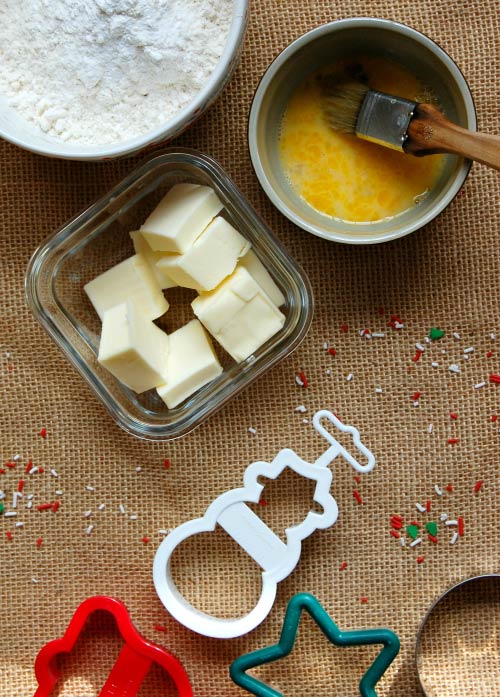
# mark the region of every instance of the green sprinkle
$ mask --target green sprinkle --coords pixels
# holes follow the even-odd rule
[[[419,528],[415,525],[408,525],[406,529],[408,534],[412,539],[416,539],[419,533]]]
[[[426,529],[429,534],[435,537],[437,535],[438,527],[436,522],[428,522],[426,525]]]
[[[442,338],[445,334],[446,333],[442,330],[434,327],[430,329],[429,335],[431,340],[438,340]]]
[[[0,514],[4,513],[4,504],[1,500],[0,503]]]

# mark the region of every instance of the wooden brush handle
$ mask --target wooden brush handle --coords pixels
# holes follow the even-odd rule
[[[405,151],[417,155],[423,155],[439,153],[454,153],[489,166],[500,171],[500,137],[481,133],[472,132],[457,125],[446,119],[436,107],[428,104],[418,104],[415,111],[415,115],[410,122],[408,129],[408,139],[405,145]]]

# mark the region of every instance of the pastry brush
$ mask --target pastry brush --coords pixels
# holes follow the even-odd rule
[[[419,156],[440,153],[453,153],[500,170],[500,137],[469,131],[448,120],[436,106],[409,100],[370,89],[367,85],[356,81],[335,81],[331,79],[323,83],[324,110],[327,121],[334,130],[355,135],[359,137],[393,149]]]

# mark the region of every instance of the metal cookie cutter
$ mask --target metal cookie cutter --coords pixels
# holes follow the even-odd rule
[[[336,522],[338,515],[338,505],[329,492],[332,476],[328,466],[338,455],[342,455],[358,472],[368,472],[375,466],[375,457],[363,444],[356,428],[344,424],[331,412],[322,409],[313,416],[313,426],[331,445],[313,464],[305,462],[291,449],[282,449],[271,463],[258,461],[248,466],[244,474],[244,487],[226,492],[215,499],[206,511],[203,517],[186,522],[175,529],[163,540],[156,553],[153,566],[153,580],[160,599],[168,611],[181,623],[190,629],[201,634],[217,638],[232,638],[248,633],[262,622],[271,610],[276,596],[277,584],[291,573],[299,561],[301,550],[301,541],[317,529],[328,528]],[[225,619],[214,617],[195,608],[180,593],[172,578],[169,565],[171,556],[177,546],[193,535],[214,530],[218,523],[257,563],[262,569],[262,591],[259,601],[252,611],[245,616],[233,619]],[[264,486],[257,480],[261,476],[275,480],[287,466],[308,479],[317,480],[313,499],[323,507],[323,513],[310,511],[301,523],[286,529],[286,544],[248,507],[246,502],[258,502]],[[366,457],[367,463],[362,465],[325,428],[321,422],[325,418],[340,431],[351,434],[355,447]]]
[[[346,631],[340,630],[317,599],[308,593],[299,593],[290,600],[287,608],[280,638],[278,643],[238,657],[230,666],[230,676],[236,684],[257,697],[284,697],[281,693],[246,672],[251,669],[284,658],[292,652],[296,640],[302,613],[307,612],[329,641],[336,646],[341,647],[381,644],[383,648],[362,677],[359,684],[359,692],[362,697],[376,697],[375,686],[399,652],[400,644],[398,637],[391,630],[383,628]]]
[[[71,652],[90,615],[97,611],[107,611],[114,616],[119,632],[125,642],[106,682],[99,693],[99,697],[133,697],[137,695],[144,678],[154,663],[158,664],[172,679],[180,697],[193,697],[193,692],[187,675],[181,663],[165,649],[149,642],[140,635],[132,624],[127,609],[124,604],[114,598],[103,596],[95,596],[84,601],[77,609],[63,637],[50,642],[43,647],[38,654],[35,663],[35,673],[39,687],[33,697],[49,697],[55,687],[59,677],[57,666],[57,656]]]

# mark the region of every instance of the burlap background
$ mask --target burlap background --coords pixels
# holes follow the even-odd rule
[[[490,420],[497,411],[500,385],[489,384],[489,373],[500,372],[500,353],[489,333],[499,331],[498,213],[500,186],[497,173],[475,165],[461,196],[429,227],[398,242],[376,247],[354,248],[321,241],[292,226],[273,208],[257,184],[246,151],[246,121],[252,95],[265,68],[276,54],[302,32],[331,19],[362,14],[398,19],[432,36],[455,58],[472,87],[481,129],[498,133],[498,94],[500,9],[496,0],[341,1],[255,0],[241,65],[218,103],[176,143],[202,150],[217,158],[310,276],[317,301],[313,328],[300,349],[187,438],[164,445],[141,442],[120,431],[25,307],[22,277],[32,251],[45,236],[124,176],[138,159],[100,164],[60,162],[32,155],[5,143],[0,143],[1,279],[2,461],[20,453],[19,463],[0,475],[8,509],[19,479],[27,479],[16,528],[14,519],[0,520],[1,595],[0,620],[0,694],[29,696],[36,688],[32,663],[44,643],[62,634],[77,604],[92,594],[109,594],[124,600],[141,633],[178,653],[193,681],[195,695],[216,697],[243,694],[228,678],[228,665],[237,655],[276,642],[288,599],[297,591],[314,592],[342,628],[389,626],[403,641],[400,656],[380,686],[380,695],[403,696],[419,694],[413,658],[415,634],[426,609],[441,591],[463,576],[498,570],[498,424]],[[268,459],[286,445],[310,461],[322,451],[321,439],[301,420],[325,406],[356,426],[379,460],[376,470],[356,484],[348,464],[336,462],[333,492],[342,511],[337,525],[306,540],[300,566],[279,588],[275,608],[264,624],[246,637],[231,641],[210,640],[191,633],[168,616],[156,596],[151,579],[152,557],[161,538],[159,531],[200,515],[218,494],[240,485],[244,468],[255,459]],[[217,533],[188,545],[180,555],[179,584],[206,609],[230,615],[250,610],[258,594],[259,574],[247,559]],[[288,695],[356,694],[356,684],[376,653],[374,649],[335,649],[328,644],[309,620],[305,620],[293,656],[260,672],[265,680]],[[60,695],[96,695],[118,651],[116,638],[106,638],[107,621],[98,619],[64,668],[67,683]],[[439,544],[404,550],[389,533],[392,513],[421,521],[436,519],[442,511],[465,518],[465,534],[454,547],[449,544],[452,531],[439,524]],[[310,490],[290,476],[265,491],[268,505],[258,510],[278,531],[301,519],[309,507]],[[64,491],[58,513],[26,510],[27,494],[35,493],[35,505],[54,498],[55,488]],[[414,364],[415,345],[433,325],[447,332]],[[161,677],[153,673],[140,694],[145,697],[161,694]],[[416,513],[415,502],[432,500],[432,513],[426,517]],[[387,332],[384,339],[361,339],[361,328]],[[298,370],[305,370],[311,386],[302,390],[293,379]],[[406,325],[399,332],[387,326],[391,314],[398,314]],[[45,468],[45,474],[24,475],[27,460]],[[450,649],[450,657],[436,661],[437,673],[460,656]],[[481,634],[481,623],[472,621],[463,631]],[[335,358],[323,352],[324,340],[338,349]],[[439,500],[433,485],[454,487]],[[463,348],[475,347],[468,362],[463,360]],[[364,503],[358,506],[351,491],[359,489]],[[459,375],[448,371],[451,362],[462,366]],[[463,677],[462,694],[475,694]],[[300,403],[309,408],[306,415],[294,411]],[[485,480],[481,492],[473,494],[478,479]],[[96,525],[90,537],[84,533],[89,522]],[[414,392],[421,392],[418,408],[413,403]]]

